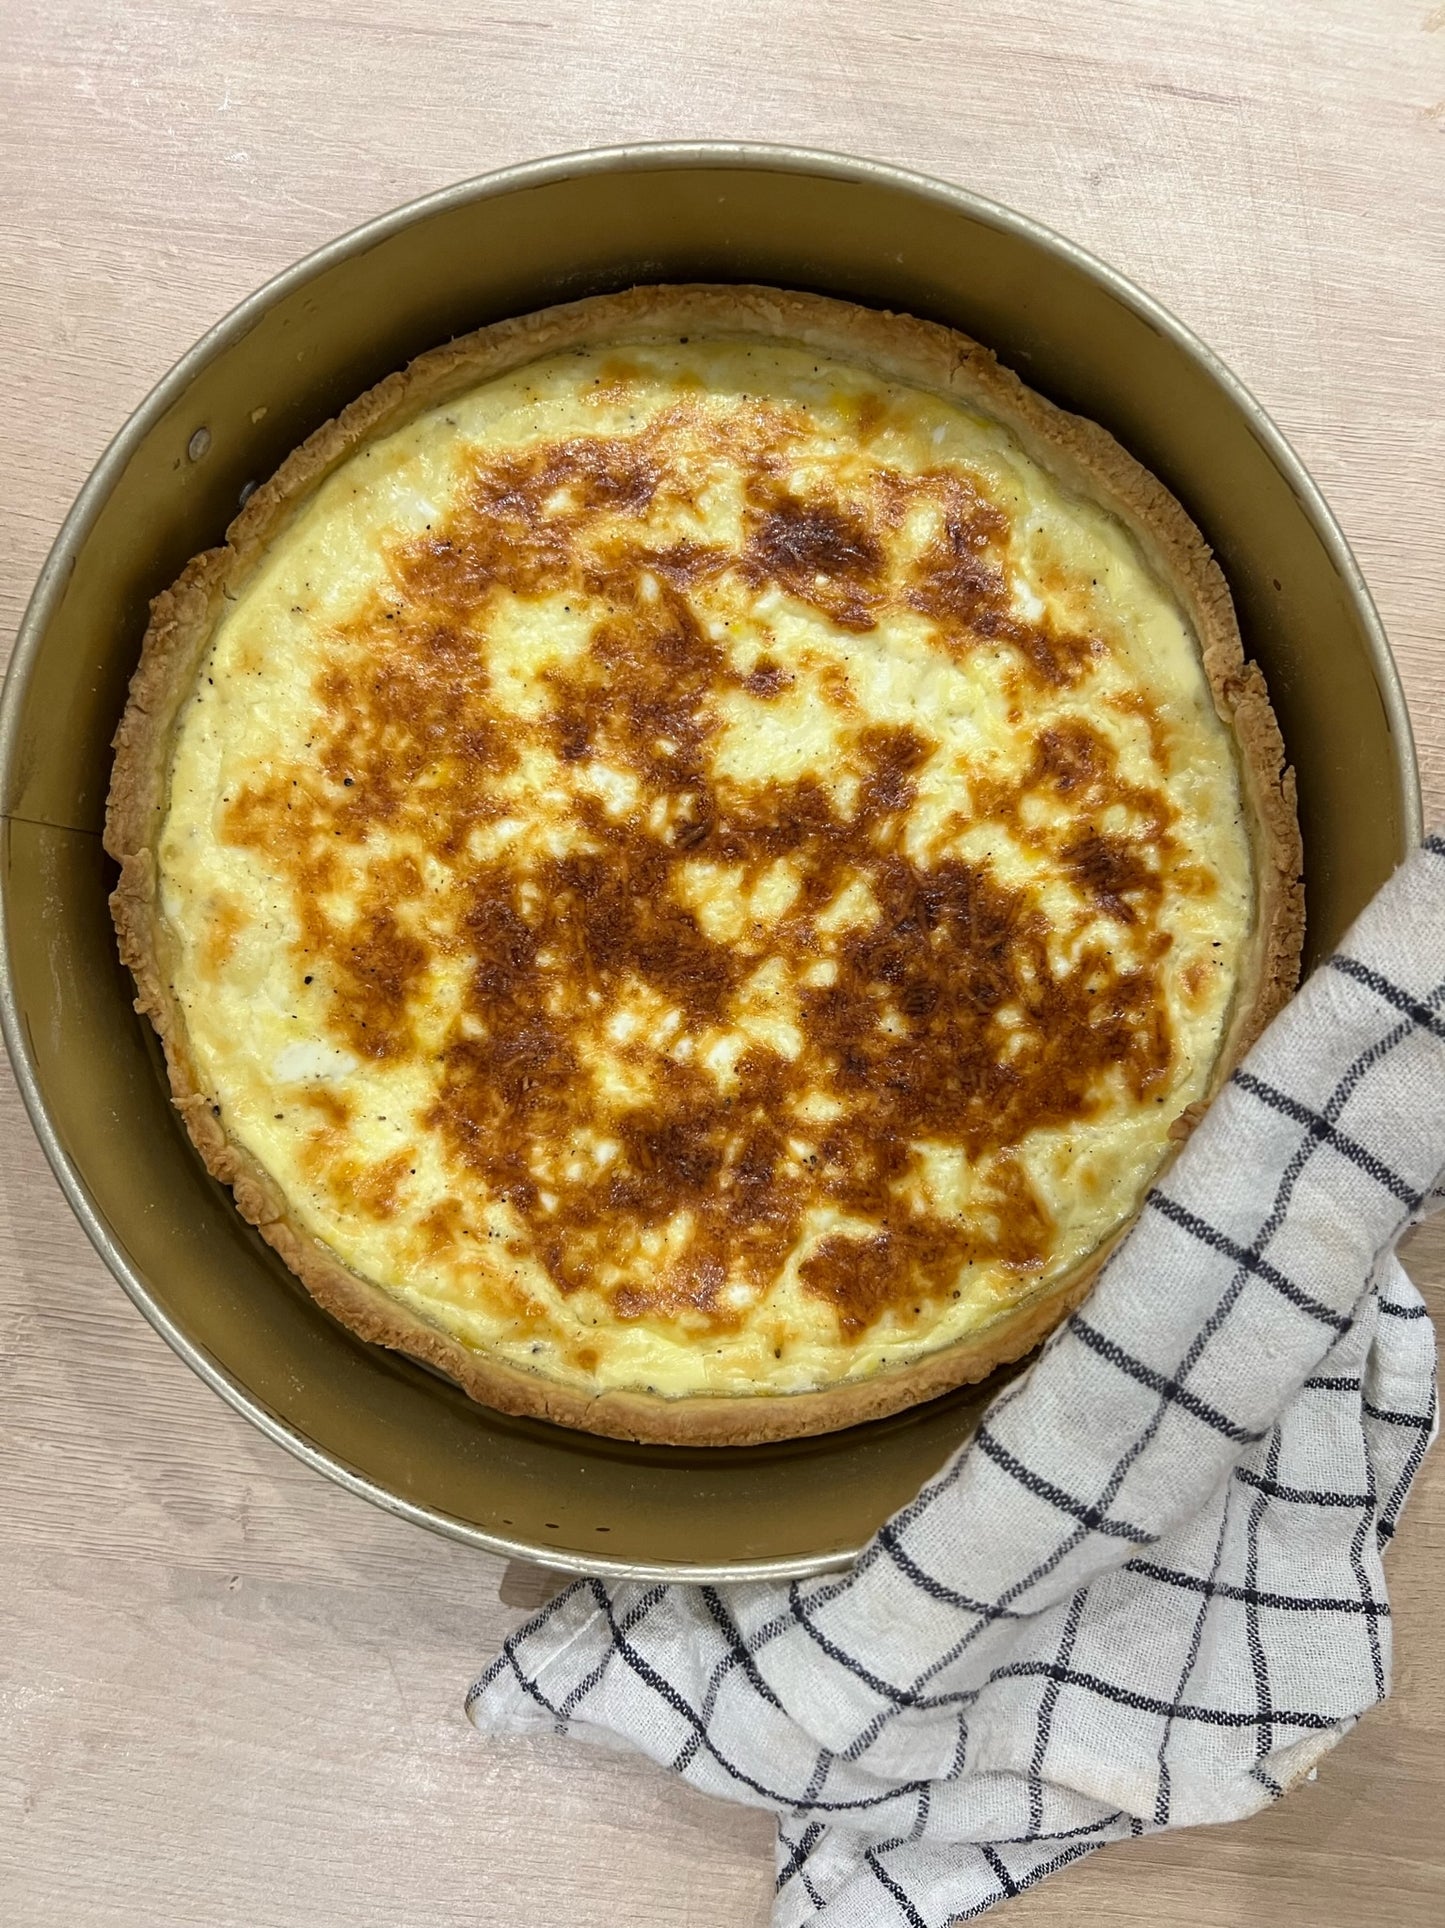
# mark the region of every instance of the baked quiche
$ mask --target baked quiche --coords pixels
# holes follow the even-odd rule
[[[1058,411],[955,331],[814,296],[745,287],[654,287],[499,323],[420,358],[314,434],[156,604],[118,737],[107,832],[121,951],[164,1046],[176,1103],[203,1160],[320,1303],[361,1336],[418,1356],[494,1407],[634,1440],[735,1445],[843,1427],[939,1394],[1026,1352],[1074,1306],[1183,1131],[1296,981],[1303,915],[1293,785],[1259,671],[1245,662],[1224,579],[1180,506],[1097,426]]]

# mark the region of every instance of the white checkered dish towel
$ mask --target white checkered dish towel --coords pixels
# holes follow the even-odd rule
[[[993,1406],[975,1439],[878,1535],[849,1573],[803,1582],[700,1587],[578,1581],[513,1636],[467,1699],[472,1721],[489,1735],[560,1729],[636,1748],[714,1795],[774,1810],[780,1823],[775,1928],[934,1928],[973,1915],[1115,1838],[1248,1816],[1298,1780],[1389,1688],[1392,1635],[1381,1556],[1436,1427],[1433,1328],[1393,1249],[1408,1225],[1445,1200],[1445,837],[1435,836],[1402,869],[1267,1033],[1206,1115],[1082,1307]]]

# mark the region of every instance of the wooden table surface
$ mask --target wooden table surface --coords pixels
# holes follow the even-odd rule
[[[263,279],[335,233],[430,188],[520,158],[610,141],[712,135],[804,142],[896,160],[982,190],[1070,234],[1129,273],[1204,334],[1263,400],[1324,486],[1371,580],[1409,690],[1432,817],[1445,817],[1445,7],[1417,0],[796,0],[715,6],[638,0],[2,0],[0,24],[0,632],[7,644],[60,518],[110,434],[193,338]],[[706,1801],[646,1764],[564,1743],[484,1746],[461,1717],[461,1692],[537,1592],[539,1576],[429,1536],[333,1488],[250,1429],[176,1360],[111,1282],[68,1213],[6,1077],[0,1110],[0,1919],[19,1928],[401,1928],[565,1920],[574,1928],[761,1928],[771,1895],[771,1825],[763,1815]],[[1445,1917],[1445,1640],[1445,1450],[1427,1468],[1388,1567],[1397,1616],[1396,1692],[1290,1801],[1248,1824],[1112,1848],[1009,1906],[1014,1924],[1439,1924]],[[1413,1267],[1445,1315],[1445,1235],[1416,1237]]]

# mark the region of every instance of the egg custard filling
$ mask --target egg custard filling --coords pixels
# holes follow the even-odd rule
[[[1179,508],[1101,432],[1053,410],[950,331],[807,297],[726,289],[637,291],[502,325],[413,364],[312,439],[157,607],[119,745],[110,830],[123,952],[165,1041],[178,1103],[204,1157],[320,1300],[360,1332],[430,1359],[488,1402],[627,1437],[725,1442],[826,1429],[923,1399],[1025,1350],[1076,1301],[1190,1118],[1294,979],[1300,926],[1292,794],[1258,673],[1244,667],[1224,585]]]

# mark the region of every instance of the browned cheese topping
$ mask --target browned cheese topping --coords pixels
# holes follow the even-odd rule
[[[1141,677],[1098,585],[1074,581],[1070,554],[983,470],[930,453],[878,386],[834,402],[846,438],[785,392],[694,394],[683,381],[626,421],[634,368],[619,352],[588,373],[610,426],[501,442],[456,436],[452,486],[424,527],[393,530],[374,580],[345,607],[293,605],[307,633],[309,719],[215,802],[216,845],[254,860],[284,898],[287,983],[333,1059],[419,1096],[378,1152],[362,1153],[363,1090],[353,1078],[279,1080],[267,1104],[298,1133],[300,1170],[337,1225],[403,1223],[413,1264],[468,1278],[470,1298],[519,1342],[541,1334],[574,1373],[596,1367],[598,1328],[638,1326],[716,1347],[744,1328],[779,1360],[797,1335],[796,1297],[831,1313],[836,1345],[926,1338],[975,1276],[1002,1302],[1034,1287],[1070,1250],[1051,1168],[1108,1218],[1115,1166],[1089,1171],[1087,1128],[1132,1119],[1126,1174],[1147,1173],[1209,1062],[1176,1034],[1192,1013],[1208,1047],[1228,1002],[1219,939],[1179,946],[1164,909],[1181,903],[1204,929],[1220,883],[1170,790],[1176,720]],[[222,971],[235,941],[212,901],[211,967]]]

